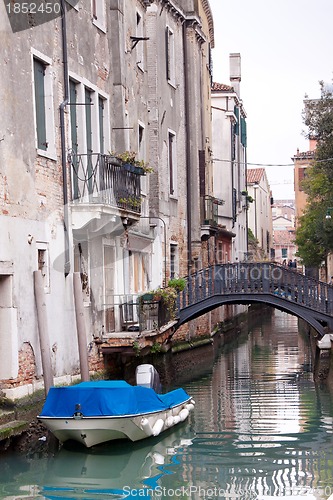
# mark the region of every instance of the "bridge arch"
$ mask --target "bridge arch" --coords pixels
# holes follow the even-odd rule
[[[326,332],[327,322],[327,317],[319,314],[315,317],[306,309],[299,308],[295,304],[291,303],[286,304],[284,300],[278,297],[270,296],[247,296],[245,293],[243,297],[241,297],[237,294],[231,294],[227,296],[222,296],[216,295],[205,299],[196,304],[184,308],[179,312],[177,324],[173,327],[177,330],[181,326],[189,321],[197,318],[206,313],[215,309],[220,306],[231,304],[249,305],[258,303],[265,304],[298,317],[306,322],[314,328],[320,338],[322,338]]]

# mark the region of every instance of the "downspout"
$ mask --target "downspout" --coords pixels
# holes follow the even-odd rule
[[[66,278],[69,275],[70,271],[69,233],[69,216],[68,205],[67,174],[67,161],[66,148],[65,125],[65,109],[69,102],[68,71],[67,43],[66,20],[66,11],[65,0],[61,0],[62,38],[63,61],[64,75],[64,99],[59,108],[60,114],[61,151],[63,186],[64,219],[64,243],[65,247],[64,252],[65,259],[64,266],[64,274]]]
[[[192,209],[191,174],[191,167],[190,156],[191,150],[189,136],[187,132],[189,128],[189,106],[188,83],[188,72],[187,68],[188,62],[188,54],[186,38],[186,20],[183,25],[183,36],[184,58],[184,91],[185,113],[186,148],[186,179],[187,201],[187,245],[188,255],[187,259],[188,269],[188,275],[190,275],[192,268],[192,247],[191,243],[192,239]]]
[[[248,201],[246,198],[246,259],[245,259],[247,262],[249,253],[248,238],[248,226],[249,228],[248,219]],[[247,146],[246,144],[245,151],[244,159],[245,163],[245,185],[246,191],[248,190],[247,173]]]

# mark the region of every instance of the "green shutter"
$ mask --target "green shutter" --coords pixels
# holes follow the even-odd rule
[[[71,134],[71,140],[73,153],[77,154],[78,148],[78,144],[77,121],[77,106],[76,108],[77,100],[76,83],[72,80],[69,81],[70,101],[70,112]]]
[[[170,80],[170,50],[169,29],[170,28],[166,27],[165,34],[165,48],[166,66],[166,79],[169,80]]]
[[[77,100],[76,83],[72,80],[69,81],[70,103],[70,112],[71,134],[71,138],[73,157],[73,164],[71,173],[73,182],[73,199],[78,199],[79,197],[78,169],[78,163],[77,159],[78,147],[77,110]]]
[[[239,135],[239,108],[235,106],[234,109],[234,113],[236,117],[237,121],[234,126],[234,133],[237,135]]]
[[[99,114],[99,131],[100,149],[100,153],[104,155],[104,100],[103,98],[99,96],[98,100]]]
[[[245,118],[241,117],[241,142],[244,147],[248,146],[247,145],[247,131],[246,122]]]
[[[92,153],[93,152],[92,145],[92,121],[91,104],[92,106],[91,99],[91,91],[87,88],[85,88],[85,103],[86,125],[86,135],[87,157],[87,165],[88,187],[89,192],[91,195],[93,188],[93,181],[92,176],[93,172]]]
[[[34,65],[34,75],[35,97],[36,126],[37,130],[37,148],[46,151],[48,146],[46,136],[46,128],[45,105],[45,89],[44,85],[45,77],[45,66],[39,59],[34,59],[33,63]]]

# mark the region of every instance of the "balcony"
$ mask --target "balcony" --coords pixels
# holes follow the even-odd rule
[[[121,218],[126,218],[129,224],[139,220],[141,212],[141,196],[140,179],[144,172],[142,168],[122,162],[113,156],[93,153],[89,154],[69,154],[69,160],[71,171],[71,184],[72,204],[74,219],[74,226],[82,227],[92,219],[100,219],[104,213],[109,217],[113,215],[115,221],[117,214]]]
[[[204,218],[203,223],[201,227],[201,239],[204,241],[208,239],[215,234],[218,228],[218,207],[223,205],[225,202],[222,200],[209,195],[205,195],[202,200],[203,200],[203,208]]]

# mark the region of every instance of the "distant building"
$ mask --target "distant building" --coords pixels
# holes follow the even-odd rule
[[[271,207],[272,203],[272,193],[268,181],[266,172],[264,168],[252,168],[247,170],[247,186],[248,196],[253,200],[252,203],[248,203],[248,225],[257,241],[260,249],[262,250],[264,258],[269,259],[272,257],[273,251],[273,236],[272,215],[272,211]]]
[[[273,202],[272,211],[273,235],[274,261],[281,263],[288,262],[288,260],[294,260],[296,254],[297,248],[295,244],[295,215],[294,200],[281,200]]]
[[[237,260],[242,261],[247,259],[247,215],[246,198],[243,194],[246,190],[246,114],[243,103],[240,97],[240,83],[241,79],[240,60],[240,54],[230,54],[230,85],[218,83],[213,83],[212,88],[213,151],[213,196],[222,201],[217,207],[218,220],[218,229],[216,237],[216,249],[219,263]]]
[[[300,152],[298,148],[296,153],[292,159],[294,163],[294,178],[295,200],[295,205],[296,227],[297,227],[299,219],[303,213],[306,205],[307,196],[303,189],[302,182],[305,178],[307,174],[307,169],[314,158],[314,153],[316,144],[316,140],[310,140],[310,151]]]

